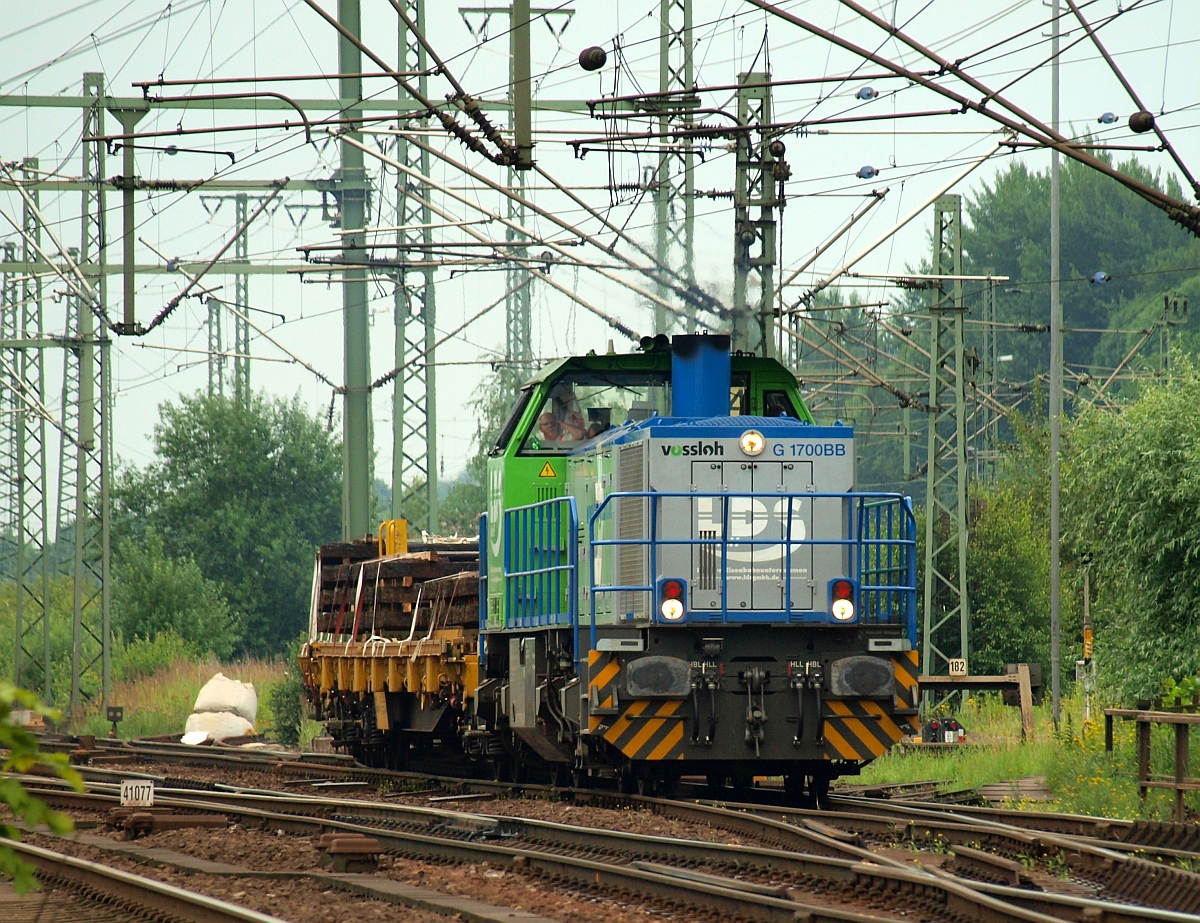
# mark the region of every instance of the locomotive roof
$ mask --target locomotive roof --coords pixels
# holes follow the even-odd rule
[[[550,363],[537,371],[522,386],[528,387],[560,377],[566,371],[594,371],[609,372],[632,371],[655,371],[670,372],[672,355],[670,349],[658,349],[647,352],[592,354],[563,358]],[[739,372],[754,369],[792,378],[791,374],[778,360],[751,355],[734,353],[731,357],[732,371]]]

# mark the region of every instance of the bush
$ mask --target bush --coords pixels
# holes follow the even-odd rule
[[[274,737],[281,744],[291,747],[299,746],[301,738],[301,729],[304,713],[302,702],[303,687],[298,667],[293,664],[285,673],[283,678],[270,689],[267,696],[269,708],[274,718]]]
[[[175,558],[167,554],[162,538],[151,530],[136,541],[128,540],[119,543],[114,560],[113,625],[125,637],[153,638],[168,632],[184,640],[199,653],[211,653],[219,659],[229,657],[239,643],[242,632],[242,617],[232,610],[216,583],[205,578],[196,562],[190,557]]]
[[[189,643],[171,629],[159,633],[150,638],[135,638],[120,649],[114,659],[114,676],[117,681],[129,682],[153,676],[161,670],[166,670],[177,662],[195,659],[198,655],[195,645]]]

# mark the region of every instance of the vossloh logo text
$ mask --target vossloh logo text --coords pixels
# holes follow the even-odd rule
[[[725,447],[718,442],[714,441],[709,443],[699,442],[683,445],[661,445],[664,456],[672,455],[677,456],[723,456]]]

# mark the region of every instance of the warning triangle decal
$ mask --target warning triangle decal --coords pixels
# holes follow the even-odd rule
[[[556,477],[556,473],[550,462],[547,461],[543,466],[539,474],[539,478],[551,478]]]

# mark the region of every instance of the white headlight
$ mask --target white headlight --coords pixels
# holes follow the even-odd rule
[[[831,608],[831,613],[835,619],[842,621],[846,621],[854,618],[854,603],[849,599],[838,599],[833,601]]]
[[[740,447],[744,454],[751,456],[757,456],[765,449],[765,438],[761,433],[755,430],[747,430],[740,436]]]
[[[663,601],[661,607],[661,611],[663,618],[669,621],[676,621],[682,619],[684,614],[684,606],[681,600],[672,598]]]

